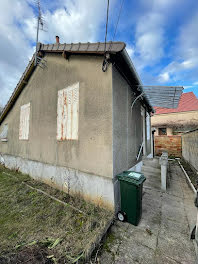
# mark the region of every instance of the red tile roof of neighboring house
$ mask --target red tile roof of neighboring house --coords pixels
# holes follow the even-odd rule
[[[192,92],[187,92],[189,93],[184,93],[182,94],[177,108],[168,108],[154,107],[154,108],[156,112],[155,114],[159,114],[174,113],[190,111],[198,111],[198,100],[194,93]]]

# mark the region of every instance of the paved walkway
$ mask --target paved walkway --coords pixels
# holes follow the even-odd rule
[[[101,264],[133,264],[139,263],[144,264],[195,264],[196,262],[195,251],[193,243],[190,239],[190,231],[195,224],[196,216],[196,209],[194,205],[194,197],[193,193],[186,183],[185,176],[176,162],[172,162],[170,165],[170,186],[167,191],[167,193],[162,193],[156,185],[152,188],[144,188],[143,203],[143,210],[142,219],[138,227],[132,225],[127,223],[122,223],[118,221],[112,226],[111,231],[104,246],[100,261]]]

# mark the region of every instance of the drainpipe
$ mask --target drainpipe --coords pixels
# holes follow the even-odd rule
[[[141,98],[144,93],[143,91],[140,95],[138,95],[132,103],[131,106],[131,112],[132,114],[132,110],[134,105],[139,98]]]
[[[144,157],[146,155],[145,142],[145,126],[144,124],[146,123],[143,123],[143,143],[141,145],[139,152],[137,156],[137,160],[139,160],[140,154],[143,146],[143,153]],[[135,98],[131,105],[131,120],[133,115],[133,108],[135,104],[138,100],[140,98],[144,95],[144,92],[143,92]],[[143,118],[143,122],[145,122],[145,109],[144,111]]]

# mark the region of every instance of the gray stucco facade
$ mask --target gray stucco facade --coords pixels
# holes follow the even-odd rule
[[[113,79],[113,174],[115,175],[125,170],[130,168],[135,165],[139,147],[142,142],[142,129],[141,110],[141,106],[139,102],[136,103],[131,112],[131,105],[134,98],[131,87],[127,83],[117,70],[113,67],[112,73]]]
[[[72,193],[78,193],[85,198],[103,206],[113,209],[118,207],[118,184],[115,180],[116,174],[135,165],[139,147],[142,142],[142,127],[141,106],[139,102],[135,104],[131,119],[131,103],[133,99],[131,88],[117,70],[110,64],[107,71],[103,72],[101,68],[103,56],[74,55],[67,60],[57,54],[47,54],[45,58],[47,67],[43,69],[37,67],[12,108],[0,126],[0,133],[6,123],[8,126],[8,142],[0,142],[0,152],[7,168],[17,168],[35,178],[62,190],[68,191],[68,185]],[[57,140],[57,92],[75,83],[79,83],[79,111],[78,140]],[[29,140],[19,140],[20,106],[30,103]]]

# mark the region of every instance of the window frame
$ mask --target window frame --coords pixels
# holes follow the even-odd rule
[[[167,135],[167,128],[161,127],[163,128],[158,128],[158,135],[163,136]],[[165,128],[165,133],[162,132],[162,130],[164,130]]]

